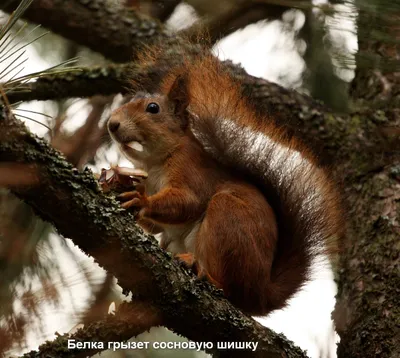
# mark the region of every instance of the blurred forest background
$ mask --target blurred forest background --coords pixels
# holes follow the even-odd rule
[[[322,162],[333,167],[347,199],[350,232],[335,277],[339,285],[339,300],[335,310],[336,286],[331,268],[316,264],[313,281],[292,300],[289,308],[258,320],[264,325],[284,334],[307,352],[308,357],[336,357],[338,337],[330,313],[335,309],[334,320],[342,339],[341,357],[352,357],[351,352],[363,352],[362,357],[395,357],[399,352],[398,343],[400,314],[395,295],[399,287],[399,216],[400,212],[399,111],[400,2],[393,0],[334,0],[330,1],[286,0],[164,0],[71,0],[67,2],[51,0],[0,1],[0,81],[2,85],[3,105],[11,106],[16,117],[25,123],[32,132],[45,139],[79,170],[89,168],[96,173],[112,164],[129,165],[110,142],[105,127],[109,113],[126,100],[124,82],[129,72],[128,64],[140,43],[148,43],[158,37],[180,35],[196,38],[199,29],[207,29],[217,57],[241,65],[248,74],[261,79],[258,97],[268,111],[290,126],[296,134],[318,151]],[[0,355],[17,356],[55,338],[55,333],[73,332],[83,324],[95,322],[126,299],[112,274],[108,274],[69,240],[57,233],[53,226],[34,213],[31,206],[13,194],[14,187],[24,183],[24,174],[4,166],[4,148],[0,152]],[[124,351],[103,353],[103,357],[202,357],[206,353],[187,351]],[[184,339],[163,328],[156,328],[133,339],[145,341],[180,340]],[[19,3],[30,7],[11,16]]]

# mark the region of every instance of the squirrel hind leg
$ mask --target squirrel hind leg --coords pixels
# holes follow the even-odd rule
[[[275,217],[271,208],[263,197],[255,197],[253,191],[249,197],[249,191],[233,186],[216,193],[209,203],[205,217],[200,227],[196,241],[195,255],[207,271],[216,281],[220,282],[226,296],[232,303],[247,313],[254,315],[264,315],[275,308],[273,293],[270,288],[271,269],[277,234]]]

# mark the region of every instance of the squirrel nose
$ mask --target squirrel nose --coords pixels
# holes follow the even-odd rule
[[[110,132],[114,132],[113,133],[117,131],[120,126],[120,122],[117,120],[111,118],[108,123],[108,127]]]

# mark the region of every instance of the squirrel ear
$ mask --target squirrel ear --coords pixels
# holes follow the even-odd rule
[[[173,106],[174,115],[175,115],[177,119],[181,121],[183,126],[186,127],[188,118],[187,108],[189,104],[188,79],[186,75],[178,75],[172,85],[170,90],[168,94],[168,100]]]

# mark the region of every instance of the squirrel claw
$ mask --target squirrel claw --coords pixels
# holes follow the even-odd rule
[[[197,261],[192,253],[182,253],[184,254],[179,254],[175,255],[175,258],[182,262],[185,266],[193,271],[199,279],[203,279],[208,281],[214,285],[218,288],[222,289],[222,285],[214,279],[202,265]]]
[[[195,268],[196,261],[193,254],[191,253],[186,253],[182,254],[179,254],[175,255],[175,259],[176,258],[186,266],[187,268],[192,269],[194,270],[197,275],[197,271],[196,273]]]
[[[145,194],[139,193],[141,192],[134,190],[136,191],[125,192],[117,196],[118,201],[124,202],[121,205],[124,209],[128,209],[132,207],[139,208],[141,208],[147,205],[147,198]]]
[[[125,192],[118,195],[117,198],[118,199],[122,201],[129,200],[127,199],[139,198],[141,195],[138,191],[134,190],[134,191]]]
[[[140,199],[136,198],[135,198],[131,200],[123,203],[121,205],[124,209],[128,209],[132,207],[140,207]]]

